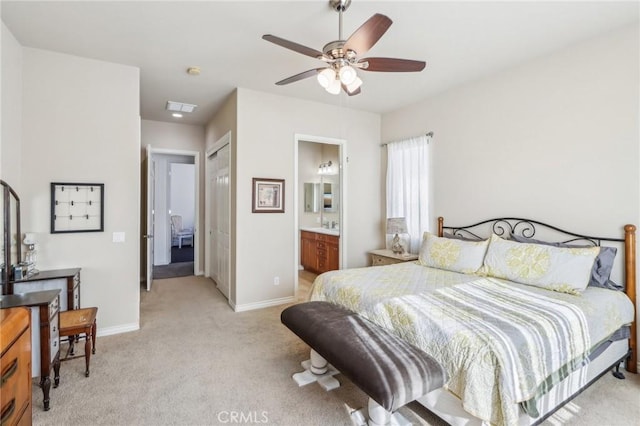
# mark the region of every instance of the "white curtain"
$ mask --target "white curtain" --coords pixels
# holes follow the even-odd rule
[[[417,254],[422,241],[423,232],[429,230],[430,221],[429,212],[430,208],[429,203],[429,143],[432,137],[424,135],[387,144],[387,218],[396,217],[405,217],[410,238],[410,244],[406,251]]]

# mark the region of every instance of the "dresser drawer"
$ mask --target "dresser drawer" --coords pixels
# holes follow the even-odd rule
[[[73,310],[81,309],[80,308],[80,295],[79,286],[75,286],[73,292]]]
[[[49,315],[48,313],[49,318],[51,318],[58,313],[58,312],[60,308],[59,297],[56,297],[49,305]]]
[[[301,231],[301,237],[302,239],[313,240],[315,241],[318,234],[311,232],[305,231]]]
[[[389,258],[377,255],[372,255],[372,265],[375,266],[380,266],[393,264],[399,262],[394,260]]]
[[[50,347],[50,358],[52,362],[58,353],[60,344],[59,339],[60,334],[59,331],[59,314],[56,314],[54,318],[52,318],[49,326],[50,334],[50,341],[49,339]]]
[[[0,361],[1,376],[0,395],[0,407],[4,422],[1,424],[15,424],[20,415],[24,410],[24,406],[30,401],[31,395],[30,383],[31,377],[31,336],[29,331],[26,329],[18,339],[2,357]]]
[[[318,233],[320,234],[316,234],[317,236],[317,240],[320,241],[326,242],[330,244],[339,244],[339,237],[331,235],[323,234]]]

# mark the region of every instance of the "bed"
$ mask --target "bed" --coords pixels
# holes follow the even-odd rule
[[[461,227],[445,226],[443,218],[438,218],[438,234],[426,233],[418,261],[391,265],[333,271],[317,276],[309,300],[330,302],[351,310],[416,346],[435,358],[447,370],[449,378],[445,386],[422,397],[418,401],[450,424],[538,424],[609,370],[618,368],[624,360],[628,371],[637,373],[635,314],[635,225],[624,226],[624,238],[593,237],[565,231],[534,220],[515,218],[492,219]],[[609,276],[618,265],[624,270],[624,284],[618,289]],[[625,253],[614,264],[616,245]]]

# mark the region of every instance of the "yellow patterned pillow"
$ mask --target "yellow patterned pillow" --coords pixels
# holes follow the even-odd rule
[[[589,281],[594,261],[599,252],[599,247],[578,248],[555,247],[546,245],[516,242],[505,240],[494,234],[492,235],[481,272],[490,276],[570,294],[579,294],[586,288]]]
[[[485,254],[487,250],[488,240],[480,241],[470,241],[440,237],[425,231],[419,254],[419,261],[422,265],[430,267],[464,273],[475,273],[482,267]]]

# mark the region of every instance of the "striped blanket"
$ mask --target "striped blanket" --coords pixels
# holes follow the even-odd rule
[[[450,372],[454,372],[446,387],[462,399],[465,409],[480,418],[488,419],[494,424],[515,424],[518,414],[514,404],[534,399],[568,375],[574,368],[582,363],[591,346],[586,320],[581,310],[564,301],[540,296],[492,279],[486,278],[469,283],[438,289],[434,293],[405,296],[389,300],[377,306],[371,317],[374,321],[394,331],[403,338],[412,342],[434,356]],[[475,402],[478,395],[489,393],[496,392],[495,399],[502,406],[502,410],[494,411]],[[465,405],[470,399],[473,403]]]
[[[633,318],[633,307],[624,293],[594,288],[586,291],[580,296],[554,292],[497,279],[447,272],[452,276],[444,276],[443,272],[415,264],[406,264],[328,272],[319,276],[315,281],[310,299],[328,301],[351,309],[425,351],[437,360],[447,371],[449,379],[445,387],[460,399],[464,409],[471,414],[492,424],[516,424],[521,405],[535,409],[535,400],[587,359],[590,349]]]

